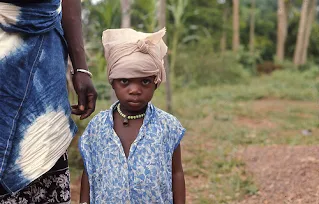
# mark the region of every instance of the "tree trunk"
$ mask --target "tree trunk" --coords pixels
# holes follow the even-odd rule
[[[306,26],[305,33],[304,41],[303,46],[301,58],[300,64],[302,65],[306,63],[307,59],[307,56],[309,44],[311,34],[312,26],[315,17],[316,11],[316,6],[317,0],[312,0],[312,2],[311,2],[308,14]]]
[[[278,0],[278,8],[277,15],[278,19],[277,28],[277,47],[276,54],[277,58],[279,61],[283,61],[284,60],[285,50],[285,45],[287,33],[287,14],[285,0]]]
[[[221,39],[220,44],[220,49],[222,54],[226,51],[227,41],[226,42],[227,36],[226,29],[227,21],[228,9],[226,5],[225,5],[223,9],[223,27]]]
[[[165,85],[166,89],[166,108],[169,113],[173,112],[172,111],[172,93],[171,89],[170,72],[168,60],[168,54],[166,54],[166,55],[164,58],[164,66],[166,70],[166,81]],[[161,30],[164,27],[166,27],[166,0],[160,0],[159,11],[159,26]],[[168,41],[167,40],[166,34],[164,37],[164,42]]]
[[[308,10],[309,0],[303,0],[302,6],[300,19],[299,24],[298,32],[296,45],[295,49],[293,63],[297,66],[301,64],[301,60],[303,45],[305,37],[306,22],[307,14]]]
[[[240,43],[239,24],[239,0],[233,0],[233,38],[232,47],[233,51],[238,51]]]
[[[130,13],[131,5],[131,0],[121,0],[121,11],[122,15],[121,22],[121,27],[123,28],[127,28],[131,27],[131,17]]]
[[[131,4],[131,0],[121,0],[121,28],[129,28],[131,25],[131,17],[130,12]],[[111,103],[115,103],[113,102],[117,101],[117,98],[113,89],[111,91],[111,98],[110,96]]]
[[[179,27],[175,27],[175,28],[172,38],[171,45],[171,49],[170,66],[170,73],[171,71],[170,77],[171,81],[175,82],[175,65],[176,61],[177,49],[179,38],[179,29],[180,29]]]
[[[180,37],[181,31],[183,27],[183,23],[185,19],[186,9],[189,1],[187,0],[179,0],[177,1],[173,1],[171,2],[175,2],[170,5],[171,6],[171,10],[174,21],[173,24],[173,34],[171,37],[170,46],[171,44],[170,55],[170,63],[169,67],[170,77],[170,82],[173,84],[175,81],[175,70],[176,60],[177,54],[178,44]]]
[[[254,50],[255,33],[255,12],[256,2],[255,0],[251,0],[251,10],[250,27],[250,34],[249,49],[251,54],[253,54]]]

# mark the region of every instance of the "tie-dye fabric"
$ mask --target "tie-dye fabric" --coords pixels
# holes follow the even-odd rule
[[[172,155],[184,135],[185,130],[177,119],[173,116],[149,104],[146,113],[142,126],[136,139],[132,144],[129,153],[129,157],[126,158],[120,139],[116,134],[113,128],[113,110],[115,106],[113,105],[110,110],[103,111],[96,115],[89,124],[79,142],[79,148],[83,158],[86,170],[88,174],[90,186],[90,203],[98,204],[103,203],[129,203],[133,204],[166,203],[170,204],[173,203],[172,186]]]
[[[0,182],[8,192],[15,192],[23,188],[52,168],[57,161],[65,152],[71,141],[76,130],[76,126],[70,117],[70,108],[65,77],[67,59],[66,46],[62,33],[61,24],[61,0],[47,0],[43,3],[29,5],[22,3],[11,4],[0,2]]]
[[[17,32],[29,34],[39,34],[47,32],[55,28],[56,29],[62,30],[61,27],[61,0],[37,0],[41,3],[28,3],[28,1],[22,0],[8,1],[11,2],[16,2],[14,3],[1,3],[4,0],[0,0],[0,27],[4,30],[8,32]]]

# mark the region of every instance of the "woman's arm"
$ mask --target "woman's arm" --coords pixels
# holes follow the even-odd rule
[[[68,53],[70,57],[73,67],[75,71],[73,78],[73,84],[76,92],[78,96],[78,105],[72,106],[72,113],[77,115],[81,115],[80,119],[84,119],[93,113],[95,109],[95,105],[97,97],[96,91],[88,74],[80,72],[76,72],[76,69],[83,69],[88,70],[85,54],[83,38],[82,33],[81,10],[81,0],[62,0],[62,25],[68,46]]]
[[[182,165],[181,154],[181,149],[179,144],[178,146],[173,153],[172,166],[172,174],[173,192],[173,196],[174,204],[185,204],[186,199],[185,186],[184,174]]]
[[[85,202],[89,204],[90,200],[90,191],[88,178],[87,174],[85,170],[83,170],[81,182],[80,200],[80,203],[84,203]]]

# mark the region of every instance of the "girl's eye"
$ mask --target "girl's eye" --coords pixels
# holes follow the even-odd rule
[[[142,82],[143,85],[147,85],[151,83],[151,80],[149,79],[143,79]]]
[[[128,82],[128,79],[120,79],[121,84],[128,84],[129,80]]]

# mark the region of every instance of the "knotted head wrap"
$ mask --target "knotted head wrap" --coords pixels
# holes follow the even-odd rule
[[[103,32],[102,41],[104,49],[104,53],[107,63],[108,77],[109,83],[112,83],[113,79],[128,78],[138,78],[142,77],[155,76],[155,84],[158,85],[166,80],[166,75],[164,67],[163,59],[167,52],[167,47],[162,38],[165,34],[166,30],[164,28],[157,32],[153,33],[142,33],[129,28],[125,28],[123,29],[108,29]]]

